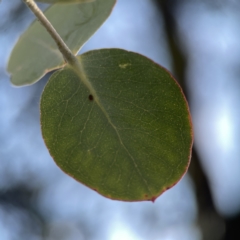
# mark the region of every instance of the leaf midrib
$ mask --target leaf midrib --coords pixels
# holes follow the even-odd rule
[[[120,143],[132,161],[133,164],[138,174],[143,181],[150,195],[151,194],[152,196],[152,193],[145,178],[143,176],[140,170],[139,169],[137,164],[134,158],[129,151],[123,142],[121,137],[119,133],[117,128],[112,121],[109,115],[101,103],[99,98],[95,90],[87,76],[87,74],[86,74],[82,63],[81,56],[78,56],[78,62],[76,63],[76,67],[73,67],[73,69],[78,76],[80,80],[88,89],[93,96],[94,100],[97,104],[104,114],[110,125],[112,126],[116,133]]]

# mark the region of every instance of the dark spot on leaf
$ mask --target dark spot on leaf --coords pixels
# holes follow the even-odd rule
[[[88,98],[89,98],[90,101],[93,101],[93,95],[90,94]]]

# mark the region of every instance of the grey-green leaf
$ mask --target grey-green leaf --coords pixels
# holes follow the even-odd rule
[[[36,2],[49,3],[49,4],[62,3],[68,4],[71,3],[81,3],[92,2],[96,0],[36,0]]]
[[[185,173],[189,165],[193,138],[191,120],[188,106],[181,89],[169,72],[150,60],[138,54],[117,49],[89,51],[78,58],[84,69],[79,77],[72,69],[67,67],[54,73],[45,88],[41,100],[41,121],[43,137],[51,155],[61,169],[79,181],[108,198],[129,201],[155,200],[160,194],[177,183]]]
[[[27,85],[35,83],[37,81],[48,72],[52,70],[57,69],[65,65],[63,58],[57,47],[56,43],[52,39],[44,27],[37,20],[32,23],[28,29],[19,39],[12,52],[9,60],[7,69],[11,76],[11,81],[14,85],[19,86]],[[60,35],[71,50],[72,50],[75,55],[83,45],[102,24],[110,14],[116,0],[96,0],[92,2],[73,4],[57,4],[50,7],[44,13]]]

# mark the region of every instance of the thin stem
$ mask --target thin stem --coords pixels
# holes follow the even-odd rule
[[[56,31],[52,25],[45,16],[41,10],[34,1],[35,0],[23,0],[25,3],[35,15],[37,18],[39,20],[49,33],[53,39],[56,43],[65,60],[72,66],[74,66],[76,65],[78,60],[68,47],[60,36]]]

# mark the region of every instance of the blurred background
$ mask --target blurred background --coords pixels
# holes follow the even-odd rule
[[[91,49],[117,47],[141,53],[169,69],[180,83],[189,102],[194,125],[195,139],[192,159],[189,171],[179,183],[159,197],[154,204],[150,202],[130,203],[109,200],[80,184],[62,172],[55,164],[49,155],[41,136],[39,120],[39,101],[41,93],[49,75],[34,85],[21,88],[11,86],[6,67],[11,50],[21,34],[29,25],[34,17],[21,0],[3,0],[0,4],[0,177],[0,240],[9,240],[137,240],[223,240],[240,239],[240,106],[240,0],[164,0],[119,0],[110,17],[94,36],[83,46],[81,53]],[[42,8],[47,7],[41,3]]]

